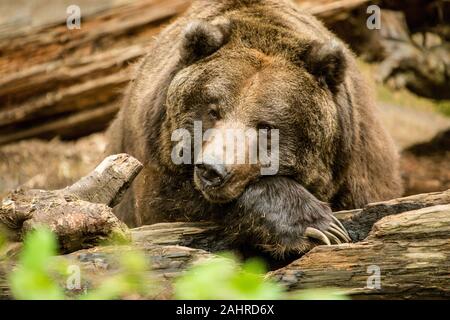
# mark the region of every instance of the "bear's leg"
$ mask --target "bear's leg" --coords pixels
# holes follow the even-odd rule
[[[332,214],[330,207],[317,199],[303,187],[295,181],[287,177],[276,177],[266,177],[249,186],[233,206],[231,213],[227,217],[226,223],[231,232],[237,235],[239,241],[255,244],[276,256],[282,256],[289,253],[301,253],[309,250],[317,244],[337,244],[351,241],[346,231],[342,225]]]

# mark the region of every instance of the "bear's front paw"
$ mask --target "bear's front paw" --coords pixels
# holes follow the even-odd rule
[[[260,242],[258,246],[275,257],[283,257],[290,254],[301,254],[306,252],[318,245],[327,245],[347,243],[352,241],[346,230],[342,224],[332,213],[327,205],[317,200],[301,198],[302,203],[308,203],[308,205],[298,207],[299,211],[295,211],[299,215],[294,221],[293,217],[287,217],[286,212],[280,212],[276,215],[265,215],[270,218],[261,224],[261,230],[265,230],[265,236],[259,237]],[[315,215],[315,220],[304,219],[305,216],[314,217]],[[280,220],[289,221],[289,225],[284,225]],[[264,235],[264,231],[259,234]]]
[[[234,229],[236,234],[246,242],[250,242],[275,256],[281,256],[292,253],[303,253],[320,244],[330,245],[351,242],[349,235],[341,223],[333,214],[329,206],[325,203],[320,201],[298,183],[292,179],[285,177],[267,177],[250,186],[237,201],[235,214],[230,217],[229,226]]]

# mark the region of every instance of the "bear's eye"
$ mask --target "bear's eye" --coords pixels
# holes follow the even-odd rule
[[[219,110],[218,110],[216,105],[211,105],[208,111],[208,114],[210,118],[214,120],[218,120],[220,119],[220,115]]]
[[[259,130],[264,129],[270,131],[271,129],[275,129],[275,126],[269,123],[265,122],[259,122],[256,127],[258,131]]]

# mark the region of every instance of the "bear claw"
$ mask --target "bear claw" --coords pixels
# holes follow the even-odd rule
[[[337,223],[331,223],[329,227],[326,231],[321,231],[315,228],[311,227],[306,228],[305,232],[305,236],[319,241],[324,244],[328,245],[335,244],[347,243],[352,241],[348,234],[346,230],[343,226],[338,219],[333,216],[333,220]]]
[[[305,236],[309,237],[310,238],[318,240],[322,242],[327,245],[331,245],[331,243],[327,236],[321,231],[317,229],[311,227],[307,227],[305,231]]]
[[[349,236],[348,232],[347,231],[341,222],[332,214],[331,216],[332,218],[335,222],[340,228],[341,229],[344,231],[347,236]]]
[[[345,242],[351,242],[351,238],[346,234],[347,232],[342,230],[346,230],[335,225],[337,224],[331,223],[328,231],[332,232],[333,234],[337,236]]]

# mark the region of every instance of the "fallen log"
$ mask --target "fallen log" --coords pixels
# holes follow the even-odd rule
[[[446,191],[415,195],[391,200],[387,201],[369,204],[365,208],[359,209],[336,212],[335,215],[344,225],[353,241],[361,241],[366,238],[375,222],[387,216],[393,215],[405,212],[433,206],[450,204],[450,189]]]
[[[26,190],[20,189],[11,193],[8,197],[4,199],[0,208],[0,221],[10,229],[15,231],[15,240],[20,239],[23,233],[37,224],[42,223],[54,227],[54,223],[61,214],[68,218],[67,210],[72,210],[75,214],[82,208],[92,208],[87,211],[98,210],[96,204],[104,204],[100,211],[108,217],[112,215],[110,208],[115,206],[119,202],[122,195],[141,168],[140,164],[131,157],[124,155],[107,157],[92,173],[72,185],[64,189],[54,191],[34,190]],[[423,194],[377,203],[369,204],[364,208],[333,213],[343,223],[353,241],[361,241],[366,237],[375,222],[385,216],[436,205],[450,203],[450,191]],[[180,227],[175,224],[164,224],[139,228],[134,231],[136,243],[140,242],[136,239],[158,239],[166,237],[171,241],[156,244],[184,245],[211,251],[233,247],[229,242],[225,244],[217,226],[205,224],[194,225],[196,235],[201,235],[202,241],[198,241],[189,233],[189,241],[170,237],[184,232],[184,228],[190,224],[184,224]],[[78,222],[67,230],[63,229],[57,232],[60,237],[71,239],[65,233],[69,235],[77,231]],[[65,243],[62,247],[66,252],[74,249],[70,243]],[[90,225],[81,224],[80,229],[87,228]],[[104,220],[97,219],[98,224],[104,223]],[[111,228],[106,228],[103,235],[108,232]],[[58,222],[64,226],[68,223],[61,223],[64,219]],[[56,206],[56,212],[49,211],[49,207],[52,211]],[[100,226],[95,231],[99,233]],[[75,242],[78,247],[79,242]]]
[[[20,241],[27,232],[41,225],[47,226],[55,233],[58,238],[61,252],[69,252],[94,246],[109,239],[127,240],[129,236],[128,228],[112,213],[112,207],[119,202],[125,191],[141,169],[142,165],[137,160],[126,154],[120,154],[107,157],[94,171],[71,186],[63,189],[53,191],[39,190],[24,190],[20,189],[12,192],[2,201],[0,208],[0,226],[6,229],[8,237],[14,241]]]
[[[139,59],[151,46],[151,39],[160,31],[161,27],[180,14],[189,6],[191,0],[139,0],[112,7],[91,15],[83,16],[81,29],[67,30],[65,22],[33,28],[27,28],[20,35],[16,32],[13,37],[4,37],[0,39],[0,145],[32,137],[49,138],[57,136],[65,138],[74,138],[105,129],[118,110],[121,94],[131,77],[129,65]],[[302,9],[311,12],[326,21],[345,19],[351,10],[369,0],[324,0],[316,1],[296,0]],[[33,52],[31,58],[28,52]]]
[[[336,212],[335,216],[346,226],[349,232],[359,239],[366,236],[362,230],[372,230],[364,241],[355,243],[329,246],[318,246],[304,256],[285,267],[268,274],[292,291],[298,289],[324,287],[336,287],[342,289],[353,298],[437,298],[450,296],[449,270],[450,238],[450,189],[444,192],[418,195],[368,205],[364,209]],[[154,281],[159,279],[161,287],[144,298],[171,298],[171,279],[182,273],[185,268],[200,260],[212,257],[214,252],[233,249],[233,244],[224,242],[218,226],[207,222],[197,223],[163,223],[132,229],[134,248],[140,248],[152,263]],[[110,261],[121,249],[117,247],[98,247],[73,253],[68,256],[72,261],[82,262],[82,269],[87,271],[85,283],[100,283],[101,279],[118,271],[113,266],[111,271],[98,268],[99,259],[107,266],[113,265]],[[367,287],[369,274],[366,268],[375,265],[381,268],[381,289]]]
[[[270,273],[270,277],[277,280],[285,285],[291,290],[310,288],[335,287],[342,290],[353,298],[388,299],[448,299],[450,292],[450,205],[442,205],[422,209],[386,217],[376,223],[366,239],[362,242],[332,246],[318,246],[304,256],[285,267]]]
[[[318,246],[304,256],[285,267],[275,271],[269,275],[287,286],[289,290],[311,287],[337,287],[346,289],[347,294],[357,298],[433,298],[449,295],[448,274],[450,222],[450,190],[449,191],[418,195],[372,204],[361,209],[337,212],[334,214],[346,227],[353,239],[361,242],[329,246]],[[148,281],[155,281],[160,284],[144,298],[171,298],[171,280],[195,262],[215,256],[214,252],[234,249],[233,244],[225,241],[221,233],[221,227],[209,222],[178,222],[176,223],[163,223],[131,229],[132,246],[99,246],[74,252],[64,257],[74,264],[79,265],[82,271],[83,290],[95,287],[106,278],[121,271],[117,261],[123,253],[132,250],[139,250],[147,257],[151,267],[148,274]],[[378,265],[381,269],[381,289],[365,288],[367,281],[367,266]],[[11,270],[11,266],[0,270],[0,298],[10,297],[6,276],[6,270]]]

